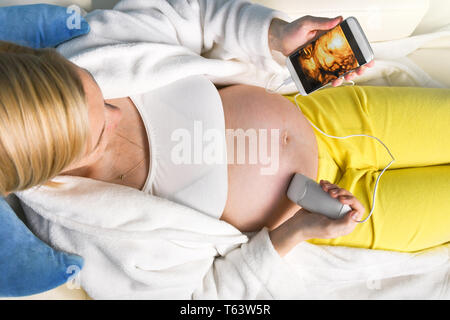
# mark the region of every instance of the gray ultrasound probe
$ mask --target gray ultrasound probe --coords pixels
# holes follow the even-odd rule
[[[303,208],[310,212],[322,214],[333,219],[339,219],[352,210],[350,206],[341,203],[339,200],[332,197],[325,191],[322,188],[318,183],[300,173],[296,173],[292,179],[288,188],[287,195],[289,199]]]

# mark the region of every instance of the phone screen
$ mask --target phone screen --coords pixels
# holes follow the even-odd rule
[[[364,59],[353,36],[345,21],[339,25],[324,34],[314,41],[296,50],[290,57],[292,63],[306,92],[309,93],[320,88],[335,79],[356,68],[365,63]]]

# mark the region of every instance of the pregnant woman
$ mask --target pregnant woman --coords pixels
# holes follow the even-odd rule
[[[57,175],[73,175],[124,185],[171,199],[171,190],[176,190],[180,174],[171,160],[171,151],[164,143],[177,127],[188,121],[199,120],[213,125],[221,118],[228,130],[278,129],[279,165],[274,174],[261,175],[262,164],[228,162],[226,181],[212,181],[201,190],[227,187],[226,197],[214,207],[223,209],[216,215],[243,231],[255,231],[267,226],[275,249],[282,256],[301,241],[308,240],[315,243],[412,252],[450,242],[450,204],[448,193],[450,186],[450,143],[448,137],[450,118],[450,90],[440,89],[373,87],[343,87],[326,89],[298,99],[301,111],[295,105],[293,97],[267,93],[263,88],[249,85],[234,85],[218,89],[204,77],[189,78],[191,83],[177,82],[172,89],[198,92],[197,98],[204,100],[209,109],[200,106],[195,118],[186,119],[189,97],[174,106],[169,100],[161,99],[159,108],[155,103],[156,96],[154,92],[105,100],[98,84],[89,71],[70,62],[52,50],[35,50],[1,42],[0,53],[1,84],[0,92],[0,190],[3,195],[46,183]],[[285,194],[292,175],[298,171],[322,184],[323,189],[354,210],[341,220],[331,220],[321,215],[304,210],[288,200]],[[276,18],[271,22],[268,37],[269,47],[286,55],[300,45],[312,39],[321,30],[328,30],[340,23],[343,18],[329,19],[308,16],[289,23]],[[313,129],[307,119],[330,135],[341,136],[363,133],[375,136],[382,140],[396,157],[396,162],[382,177],[377,194],[377,207],[368,223],[357,223],[372,206],[372,194],[376,178],[390,159],[384,148],[375,140],[363,137],[338,140],[325,137]],[[365,67],[360,67],[355,73],[345,76],[348,80],[363,72]],[[179,195],[179,202],[188,203],[193,200],[186,195]],[[153,166],[154,154],[158,155],[158,167]],[[342,78],[333,82],[334,87],[342,83]]]

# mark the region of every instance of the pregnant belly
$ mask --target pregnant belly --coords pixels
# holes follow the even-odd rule
[[[223,104],[227,134],[228,162],[228,196],[225,208],[221,219],[228,222],[244,232],[260,230],[263,226],[273,229],[291,216],[300,208],[286,197],[286,191],[293,174],[299,172],[313,179],[317,178],[318,162],[318,155],[317,144],[313,129],[304,116],[295,105],[281,95],[267,93],[263,88],[245,85],[237,85],[224,88],[219,91]]]

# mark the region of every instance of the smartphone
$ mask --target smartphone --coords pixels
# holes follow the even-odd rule
[[[353,17],[349,17],[343,21],[338,25],[311,42],[302,46],[289,55],[286,61],[287,67],[301,95],[307,95],[319,89],[334,80],[346,74],[371,61],[374,57],[372,49],[357,19]]]

